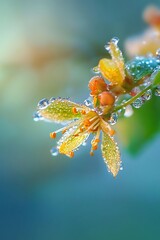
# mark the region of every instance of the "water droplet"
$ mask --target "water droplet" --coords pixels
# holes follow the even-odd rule
[[[39,112],[35,112],[33,115],[33,119],[34,121],[38,121],[43,120],[43,118],[40,114]]]
[[[53,97],[51,99],[50,97],[49,103],[51,103],[55,101],[56,99],[57,98]]]
[[[104,46],[105,50],[110,51],[110,43],[108,43]]]
[[[156,94],[154,95],[160,97],[160,87],[157,87],[155,90],[154,94]]]
[[[41,100],[40,100],[37,107],[39,107],[37,108],[41,110],[44,109],[49,105],[49,101],[45,98]]]
[[[111,42],[117,45],[119,41],[119,38],[117,37],[113,37],[111,40]]]
[[[158,58],[160,58],[160,47],[156,52],[157,59]]]
[[[143,93],[142,100],[147,101],[151,99],[152,97],[152,92],[150,88],[149,91],[148,89],[144,95]]]
[[[120,168],[121,172],[123,170],[123,166],[121,166]]]
[[[51,148],[50,152],[52,156],[57,156],[58,154],[59,153],[57,148],[56,147],[52,147],[52,150]]]
[[[96,108],[96,111],[98,115],[102,115],[103,114],[103,110],[100,108]]]
[[[141,98],[137,98],[139,99],[136,99],[134,103],[132,104],[134,108],[140,108],[143,104],[143,102]]]
[[[113,125],[117,123],[118,118],[118,114],[116,113],[112,113],[110,119],[107,121],[112,125]]]
[[[124,115],[125,117],[129,117],[133,115],[134,112],[132,107],[133,106],[129,105],[127,106],[126,106]]]
[[[100,72],[99,67],[97,66],[92,69],[94,73],[99,74]]]
[[[87,144],[87,142],[85,140],[82,144],[82,146],[86,146]]]
[[[85,100],[84,103],[86,106],[91,106],[92,104],[91,100],[89,99],[91,98],[89,98]]]

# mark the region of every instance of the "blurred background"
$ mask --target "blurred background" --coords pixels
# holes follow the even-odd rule
[[[81,102],[89,96],[87,87],[89,79],[94,75],[91,70],[97,63],[99,58],[107,55],[104,49],[104,45],[111,37],[116,36],[120,38],[120,47],[124,49],[124,40],[130,36],[141,32],[147,27],[141,17],[143,9],[149,4],[159,4],[159,0],[152,2],[147,0],[131,1],[102,0],[98,1],[85,0],[39,0],[35,1],[1,0],[0,17],[0,106],[1,113],[0,124],[1,130],[0,149],[0,240],[81,240],[91,240],[143,239],[147,240],[158,239],[160,223],[160,161],[159,152],[160,138],[159,134],[160,124],[160,100],[153,97],[152,101],[148,102],[129,119],[120,120],[117,126],[118,141],[121,148],[124,171],[123,169],[115,180],[107,171],[99,149],[93,158],[89,157],[90,144],[78,151],[73,160],[63,156],[51,157],[50,150],[56,143],[49,138],[49,133],[60,126],[44,122],[33,122],[32,115],[40,99],[53,97],[70,97],[74,101]]]

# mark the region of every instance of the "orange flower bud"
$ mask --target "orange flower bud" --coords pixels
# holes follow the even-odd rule
[[[110,92],[104,91],[106,92],[103,92],[100,94],[98,96],[100,103],[101,106],[112,105],[114,104],[115,100],[115,96]]]
[[[107,90],[107,85],[103,78],[99,76],[95,76],[89,81],[89,85],[88,86],[91,91],[91,93],[89,94],[93,95],[97,95],[102,92]]]

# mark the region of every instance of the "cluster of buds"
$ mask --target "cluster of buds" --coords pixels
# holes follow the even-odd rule
[[[76,150],[79,149],[80,145],[85,145],[86,141],[90,134],[92,134],[93,138],[91,142],[90,156],[94,156],[94,151],[98,149],[98,145],[101,141],[101,146],[102,156],[109,170],[113,174],[114,178],[122,168],[121,164],[120,151],[114,139],[115,131],[111,126],[117,122],[117,119],[122,110],[128,111],[128,107],[131,109],[133,107],[137,108],[141,107],[144,102],[150,100],[153,90],[156,96],[160,96],[160,61],[159,50],[156,56],[139,56],[125,63],[122,53],[118,46],[118,38],[113,38],[105,47],[111,56],[111,59],[105,58],[101,59],[96,67],[93,69],[96,75],[90,79],[88,86],[90,91],[90,101],[85,99],[84,104],[78,104],[66,99],[56,98],[58,99],[52,98],[48,101],[47,99],[42,99],[38,104],[38,109],[34,117],[34,120],[48,120],[61,123],[68,122],[65,126],[50,134],[50,138],[56,138],[57,133],[61,132],[62,136],[55,147],[51,151],[52,155],[55,156],[59,153],[67,155],[69,157],[73,157]],[[125,117],[131,114],[125,113]]]

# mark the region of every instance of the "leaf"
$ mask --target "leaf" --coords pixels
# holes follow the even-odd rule
[[[77,104],[68,100],[60,99],[55,99],[54,101],[50,103],[48,107],[44,109],[39,111],[40,115],[45,119],[50,120],[56,122],[61,122],[68,121],[79,118],[82,116],[81,112],[82,110],[86,110],[88,109],[86,106]],[[74,110],[76,111],[73,111]]]
[[[160,129],[160,120],[159,122],[160,116],[159,103],[160,99],[159,98],[154,96],[151,100],[145,103],[141,108],[142,109],[134,109],[134,115],[128,118],[119,119],[118,124],[117,122],[116,130],[118,137],[123,145],[132,153],[135,154],[139,152],[146,144],[149,140],[150,140],[157,134]]]
[[[151,75],[151,79],[153,76],[153,85],[154,87],[158,85],[160,85],[160,70],[155,72],[154,72],[152,77]]]
[[[106,164],[107,164],[109,170],[113,175],[115,178],[118,173],[120,169],[121,162],[120,158],[120,154],[119,149],[116,142],[114,140],[112,136],[111,138],[108,134],[104,133],[103,132],[102,141],[101,149],[102,151],[102,155]]]

